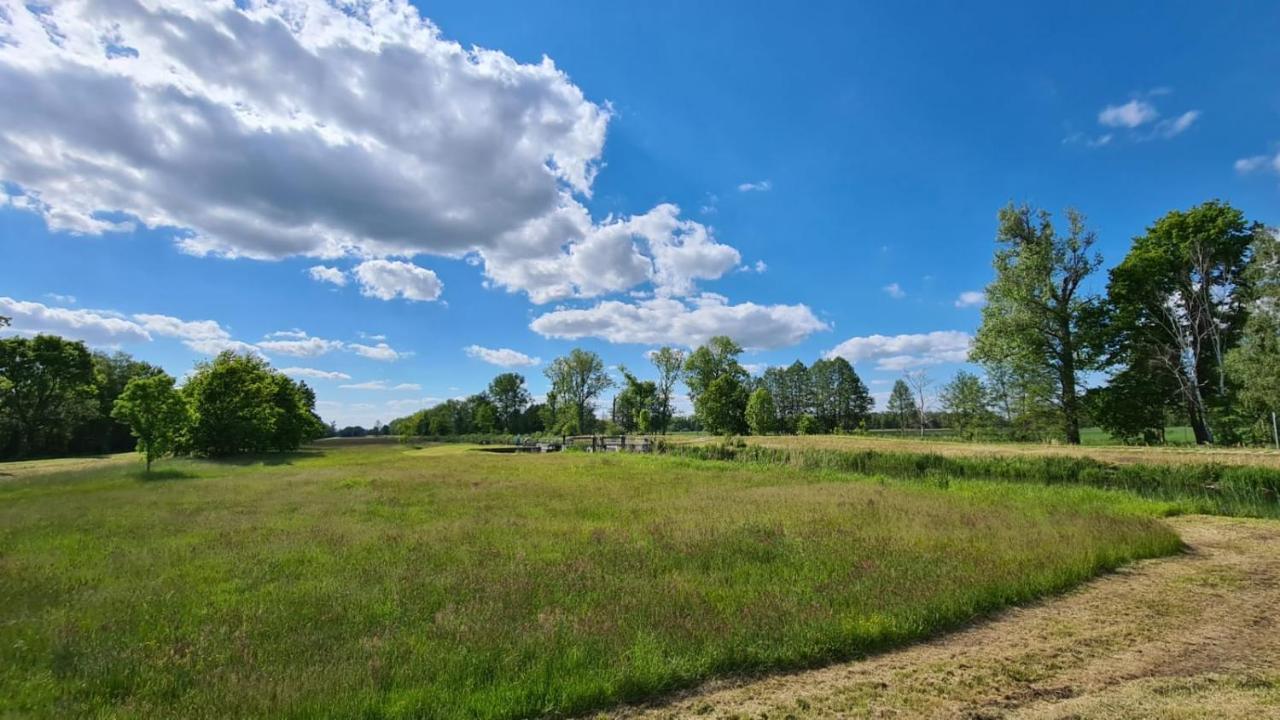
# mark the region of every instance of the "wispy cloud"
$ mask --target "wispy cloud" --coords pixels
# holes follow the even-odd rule
[[[896,281],[883,287],[882,290],[892,298],[897,299],[901,299],[906,297],[906,293]]]
[[[984,305],[986,300],[984,291],[963,291],[957,298],[954,303],[955,307],[960,308],[978,307]]]
[[[770,180],[766,179],[761,181],[751,182],[745,182],[738,185],[737,188],[739,192],[766,192],[772,190],[772,184]]]

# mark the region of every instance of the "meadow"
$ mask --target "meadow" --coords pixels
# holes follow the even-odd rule
[[[827,470],[643,456],[497,454],[466,446],[367,444],[325,445],[288,455],[224,462],[167,460],[147,480],[134,459],[87,462],[44,472],[39,463],[0,468],[0,715],[127,717],[345,717],[506,718],[583,713],[691,686],[714,676],[813,666],[860,656],[962,625],[997,608],[1057,592],[1132,560],[1178,552],[1180,541],[1157,517],[1177,510],[1174,504],[1089,487],[990,482],[910,482]]]

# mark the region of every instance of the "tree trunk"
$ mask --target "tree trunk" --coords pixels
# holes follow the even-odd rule
[[[1064,342],[1063,352],[1061,357],[1059,370],[1061,389],[1061,402],[1065,428],[1066,442],[1072,445],[1081,445],[1079,422],[1079,410],[1077,393],[1074,360],[1074,350],[1071,342]]]

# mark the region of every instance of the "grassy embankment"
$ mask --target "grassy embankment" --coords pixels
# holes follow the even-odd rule
[[[46,474],[0,466],[0,580],[0,715],[131,717],[512,717],[581,712],[694,684],[714,675],[816,665],[892,646],[968,621],[981,613],[1063,589],[1133,559],[1177,552],[1178,538],[1154,518],[1170,506],[1091,488],[1002,483],[902,483],[830,472],[657,457],[489,454],[455,446],[412,450],[388,444],[330,448],[259,462],[166,461],[149,482],[133,466],[117,462]]]
[[[1236,463],[1221,464],[1222,450],[1210,455],[1147,454],[1148,458],[1162,463],[1112,462],[1094,458],[1103,454],[1074,448],[934,445],[925,453],[917,443],[852,436],[769,436],[745,438],[731,443],[712,438],[667,447],[668,454],[707,460],[731,460],[758,466],[782,466],[877,475],[910,480],[926,479],[940,484],[956,480],[981,480],[1044,485],[1082,485],[1131,493],[1146,498],[1168,502],[1172,512],[1255,517],[1280,517],[1280,469],[1271,464],[1277,457],[1267,453],[1252,456],[1230,455]]]

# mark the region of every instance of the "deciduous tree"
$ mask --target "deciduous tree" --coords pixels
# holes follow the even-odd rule
[[[746,420],[751,432],[756,435],[765,435],[773,433],[777,427],[777,414],[771,393],[766,387],[760,387],[753,391],[749,397],[746,410]]]
[[[1084,216],[1074,210],[1067,210],[1068,229],[1065,235],[1055,230],[1049,212],[1011,204],[1000,211],[994,267],[997,275],[986,291],[987,302],[971,356],[974,361],[1003,363],[1010,366],[1044,368],[1052,373],[1056,382],[1056,399],[1067,443],[1080,443],[1079,375],[1097,366],[1101,310],[1097,299],[1085,294],[1084,281],[1101,265],[1101,256],[1093,251],[1096,235],[1086,227]]]
[[[138,376],[131,379],[114,402],[111,416],[129,427],[137,442],[137,449],[145,456],[146,470],[149,474],[153,460],[176,451],[187,425],[187,405],[180,393],[174,387],[174,379],[165,373]]]
[[[1151,225],[1143,235],[1135,238],[1127,257],[1111,271],[1108,292],[1111,304],[1112,362],[1142,372],[1162,373],[1176,386],[1198,444],[1215,442],[1214,407],[1225,411],[1230,400],[1225,355],[1238,342],[1246,317],[1247,280],[1244,275],[1250,256],[1251,247],[1264,231],[1260,224],[1247,222],[1240,210],[1215,200],[1184,211],[1172,211]]]
[[[568,355],[557,358],[544,371],[552,386],[552,390],[560,401],[573,409],[577,432],[586,431],[590,405],[600,393],[614,384],[605,369],[604,363],[596,353],[575,348]]]

